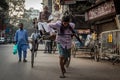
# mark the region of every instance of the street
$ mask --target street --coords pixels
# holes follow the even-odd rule
[[[39,51],[35,60],[34,68],[31,68],[31,55],[29,50],[28,49],[28,54],[27,58],[28,62],[26,63],[20,62],[19,64],[18,60],[18,56],[12,54],[12,44],[9,44],[5,45],[0,45],[0,80],[63,80],[59,78],[60,74],[59,63],[59,58],[58,54],[44,54],[43,51]],[[94,60],[86,58],[72,58],[72,60],[70,66],[67,70],[66,77],[64,80],[120,80],[120,66],[119,64],[113,65],[109,62],[105,61],[95,62]],[[40,45],[39,48],[44,47]]]

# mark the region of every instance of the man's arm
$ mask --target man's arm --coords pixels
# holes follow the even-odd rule
[[[54,19],[52,14],[51,14],[48,19],[48,23],[52,21]]]
[[[57,23],[50,23],[49,22],[48,27],[55,29],[58,29],[59,28],[61,23],[60,22],[60,21],[55,22]]]
[[[81,43],[82,43],[81,39],[80,39],[78,34],[76,33],[74,29],[75,25],[74,23],[70,23],[71,26],[69,27],[73,35],[74,36],[75,36],[77,40]]]

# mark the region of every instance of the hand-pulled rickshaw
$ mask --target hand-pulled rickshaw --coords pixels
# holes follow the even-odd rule
[[[38,29],[36,34],[35,34],[35,37],[34,37],[34,35],[31,35],[30,44],[31,45],[31,49],[30,50],[31,50],[31,66],[33,68],[34,65],[34,59],[37,56],[37,51],[45,51],[45,49],[38,49],[39,43],[42,41],[43,42],[44,40],[52,40],[53,42],[55,41],[56,35],[54,34],[53,35],[50,35],[50,33],[45,31],[45,29],[43,29],[43,32],[40,32]],[[56,47],[54,43],[53,48],[51,51],[53,51],[54,54],[56,50]],[[42,33],[42,36],[40,36],[40,33]],[[36,30],[36,29],[35,29]],[[35,37],[36,37],[36,38]]]
[[[42,38],[41,36],[37,41],[33,39],[32,38],[32,43],[31,56],[31,67],[35,66],[34,65],[34,58],[37,53],[37,51],[43,51],[43,49],[40,50],[36,49],[38,46],[37,44],[38,44],[40,40],[53,40],[54,41],[55,39],[55,35],[50,35],[45,32],[45,31],[44,29],[44,34],[42,34]],[[72,35],[70,36],[74,35],[80,42],[80,40],[77,36],[73,29],[70,27],[70,29],[73,34],[69,33],[71,34],[63,34],[66,35]],[[53,51],[57,51],[56,50],[56,47],[55,45],[53,49],[55,49],[55,50],[51,50]],[[64,35],[62,34],[57,34],[60,35]],[[36,43],[36,42],[37,42],[38,43]],[[36,46],[37,46],[37,47],[36,48]],[[36,54],[35,55],[35,53],[36,53]]]

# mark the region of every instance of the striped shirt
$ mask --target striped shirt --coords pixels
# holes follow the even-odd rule
[[[56,42],[60,44],[62,44],[60,45],[64,48],[70,49],[71,47],[72,41],[72,37],[71,36],[72,32],[69,28],[65,30],[63,35],[59,34],[60,32],[60,28],[62,23],[60,22],[62,21],[58,21],[55,23],[50,23],[49,22],[48,27],[53,28],[57,30]],[[73,23],[69,23],[69,24],[73,29],[75,26],[75,24]]]

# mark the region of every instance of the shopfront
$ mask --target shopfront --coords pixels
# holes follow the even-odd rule
[[[87,23],[88,21],[91,25],[91,28],[95,30],[99,33],[104,32],[102,31],[106,31],[118,29],[116,22],[116,18],[115,20],[116,16],[116,12],[114,2],[113,0],[107,0],[102,2],[101,2],[93,6],[87,10],[85,14],[85,19]]]

